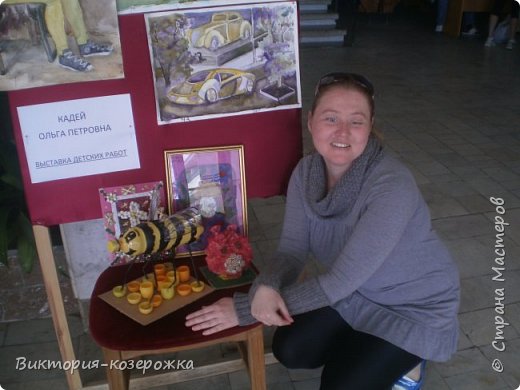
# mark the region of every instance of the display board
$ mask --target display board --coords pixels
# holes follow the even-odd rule
[[[284,193],[291,171],[301,156],[301,109],[297,108],[275,111],[253,113],[237,116],[159,125],[157,121],[153,74],[151,66],[144,14],[119,15],[120,36],[125,78],[121,79],[58,85],[9,92],[9,102],[20,160],[26,197],[32,223],[45,226],[100,218],[102,214],[99,204],[99,188],[165,180],[164,150],[244,144],[247,198],[271,196]],[[139,159],[139,167],[115,171],[106,169],[103,173],[32,183],[19,116],[19,107],[118,95],[129,95]],[[106,164],[112,163],[108,158]]]
[[[125,78],[54,85],[8,92],[9,102],[15,139],[17,146],[28,208],[33,228],[49,304],[63,361],[76,361],[74,350],[59,284],[48,226],[97,219],[103,216],[99,198],[99,189],[143,183],[164,181],[166,177],[165,150],[243,145],[245,174],[247,182],[247,197],[265,197],[284,193],[291,171],[301,156],[301,106],[293,108],[192,121],[158,124],[154,83],[145,19],[142,13],[118,16],[121,48]],[[52,160],[65,150],[75,148],[85,140],[80,137],[86,135],[93,145],[92,133],[107,135],[99,140],[99,150],[89,157],[78,152],[71,167],[57,166]],[[78,370],[65,372],[70,389],[84,389]],[[27,133],[23,133],[19,112],[24,119],[24,129],[35,129],[37,136],[27,148]],[[77,122],[79,126],[52,128],[52,114],[62,126],[66,122]],[[277,45],[279,49],[268,51],[275,58],[277,50],[285,56],[286,45]],[[61,116],[52,103],[67,102]],[[96,111],[108,111],[96,124]],[[51,174],[35,171],[35,168],[50,169]],[[48,149],[40,155],[40,145],[44,145]],[[117,127],[115,139],[108,134]],[[54,139],[61,139],[58,143],[42,142]],[[114,161],[118,161],[121,166],[108,165]],[[288,39],[288,34],[280,34],[281,39]],[[278,26],[285,29],[288,25],[284,22]],[[102,149],[110,145],[112,152]],[[118,136],[127,138],[118,142]],[[125,125],[128,131],[121,131]]]

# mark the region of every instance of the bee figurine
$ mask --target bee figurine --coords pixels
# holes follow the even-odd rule
[[[141,223],[129,229],[116,240],[110,240],[107,245],[108,249],[111,253],[120,253],[134,258],[141,255],[151,255],[174,249],[180,245],[189,244],[198,240],[204,230],[202,223],[202,217],[200,211],[194,207],[190,207],[177,213],[171,215],[162,220],[156,220]]]

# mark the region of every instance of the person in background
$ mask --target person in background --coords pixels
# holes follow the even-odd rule
[[[510,14],[509,35],[509,39],[506,44],[506,49],[512,50],[516,42],[515,36],[517,31],[518,21],[520,9],[520,5],[517,1],[513,0],[495,0],[493,8],[490,13],[489,22],[488,36],[485,43],[485,47],[492,47],[496,46],[497,42],[495,42],[494,35],[495,30],[500,17],[504,15],[504,10],[506,5],[506,1],[509,1],[511,5]]]
[[[346,34],[344,40],[344,46],[350,46],[354,43],[357,27],[357,23],[359,11],[361,0],[336,0],[332,2],[331,9],[338,13],[337,25],[336,27],[340,29],[346,30]]]
[[[78,0],[35,0],[34,3],[42,3],[46,5],[45,10],[45,20],[47,28],[55,44],[57,52],[59,65],[65,68],[76,71],[91,71],[93,67],[84,57],[99,55],[108,55],[113,51],[112,45],[96,43],[89,39],[83,16],[82,10]],[[69,47],[67,36],[65,29],[65,20],[69,23],[78,47],[79,55],[74,53]],[[28,2],[21,0],[5,0],[4,4],[23,4]]]
[[[289,182],[283,228],[278,248],[255,280],[248,294],[236,293],[232,298],[223,298],[186,316],[186,326],[207,335],[238,325],[245,325],[259,321],[268,326],[277,326],[272,343],[273,355],[288,368],[322,368],[321,390],[365,389],[370,390],[419,389],[424,379],[424,360],[447,361],[457,349],[459,295],[460,291],[458,271],[447,249],[432,229],[429,211],[411,172],[385,149],[374,127],[374,88],[364,76],[350,73],[331,73],[322,77],[317,84],[307,123],[316,152],[304,157],[295,168]],[[302,277],[302,271],[312,258],[319,262],[322,272]]]
[[[446,21],[448,9],[449,0],[438,0],[437,6],[436,21],[435,32],[441,33],[444,29],[444,25]],[[478,32],[476,28],[476,20],[474,12],[464,12],[463,15],[462,25],[463,27],[461,33],[466,36],[475,36]]]

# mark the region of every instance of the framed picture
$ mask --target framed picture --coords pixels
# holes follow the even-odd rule
[[[165,214],[165,205],[163,191],[163,181],[102,188],[99,189],[101,209],[103,216],[103,221],[105,233],[107,241],[116,240],[130,228],[135,226],[143,222],[162,219]],[[125,263],[131,259],[123,255],[117,258],[118,263]],[[110,261],[116,260],[116,255],[110,254]]]
[[[1,0],[0,5],[0,49],[1,53],[0,64],[0,91],[18,90],[43,86],[124,78],[123,63],[116,1],[67,0],[64,7],[60,1],[22,1],[18,0],[5,2]],[[78,35],[87,35],[97,44],[111,46],[113,50],[106,49],[102,51],[102,55],[85,57],[82,62],[69,60],[58,67],[59,59],[56,42],[61,42],[62,49],[68,48],[74,51],[80,42],[77,41]],[[40,89],[37,93],[45,96],[48,92]],[[92,65],[90,71],[84,71],[88,64]],[[79,89],[79,85],[69,87]],[[58,21],[61,13],[61,25]],[[64,16],[68,26],[64,25]]]
[[[244,164],[244,154],[242,145],[220,147],[173,150],[164,151],[167,176],[167,206],[170,214],[180,211],[188,207],[197,207],[201,212],[204,231],[199,240],[191,244],[192,253],[203,253],[207,244],[207,235],[211,226],[220,224],[224,225],[233,224],[237,226],[240,233],[247,237],[246,186]],[[189,254],[186,246],[177,248],[177,255],[180,256]]]
[[[298,22],[297,1],[289,1],[239,5],[226,0],[218,7],[172,10],[145,14],[148,43],[154,81],[157,119],[159,125],[277,110],[301,108],[301,98],[299,68]]]

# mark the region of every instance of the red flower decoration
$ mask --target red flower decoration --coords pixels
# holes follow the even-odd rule
[[[229,277],[238,277],[242,274],[243,269],[250,265],[253,256],[251,247],[246,237],[242,236],[238,233],[236,225],[228,225],[224,230],[221,225],[216,225],[210,228],[210,234],[208,237],[208,244],[206,248],[206,260],[209,270],[219,275]]]

